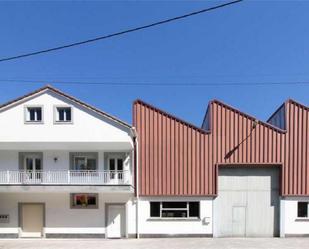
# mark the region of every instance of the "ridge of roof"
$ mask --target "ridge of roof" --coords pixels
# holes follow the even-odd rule
[[[131,125],[107,113],[99,109],[80,100],[70,95],[65,93],[58,89],[48,84],[38,89],[15,99],[9,101],[1,105],[0,106],[0,110],[1,110],[8,107],[13,104],[33,96],[49,90],[72,101],[97,113],[102,116],[106,117],[126,127],[131,129],[132,127]]]
[[[200,132],[205,134],[209,134],[210,132],[199,127],[178,117],[174,116],[174,115],[162,110],[140,99],[136,99],[133,103],[133,105],[137,104],[141,104],[159,113],[168,117],[185,125]]]
[[[283,129],[281,129],[271,124],[261,120],[251,115],[241,111],[239,109],[225,103],[217,99],[214,99],[210,101],[209,104],[210,106],[212,103],[216,103],[223,106],[228,109],[232,110],[241,115],[244,116],[249,119],[253,121],[257,121],[258,123],[267,127],[271,129],[273,129],[279,132],[284,133],[287,131]]]

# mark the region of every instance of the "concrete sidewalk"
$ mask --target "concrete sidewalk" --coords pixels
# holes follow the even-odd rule
[[[213,249],[299,249],[304,249],[309,248],[309,238],[289,238],[285,239],[275,238],[214,238],[179,238],[175,239],[169,238],[171,239],[138,239],[140,240],[132,239],[113,240],[97,239],[28,239],[0,240],[0,249],[67,249],[71,248],[76,249],[141,249],[196,249],[202,248]]]

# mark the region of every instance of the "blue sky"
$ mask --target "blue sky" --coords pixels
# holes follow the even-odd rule
[[[264,121],[285,99],[292,98],[309,106],[309,85],[257,86],[252,84],[260,82],[286,82],[309,81],[309,1],[249,1],[169,24],[116,38],[52,53],[19,60],[0,63],[0,103],[5,102],[54,81],[68,81],[130,83],[248,83],[248,86],[232,86],[182,87],[132,86],[74,85],[52,84],[56,87],[70,94],[126,121],[131,122],[132,101],[139,98],[197,125],[201,124],[208,102],[215,98],[223,101]],[[218,4],[223,1],[194,1],[36,1],[0,1],[0,58],[39,49],[43,49],[114,32]],[[42,83],[26,83],[5,81],[9,79],[38,80]]]

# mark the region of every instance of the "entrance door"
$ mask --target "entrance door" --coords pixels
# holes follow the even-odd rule
[[[218,195],[214,202],[214,227],[215,225],[214,234],[217,237],[226,237],[230,236],[239,237],[268,237],[279,236],[279,169],[274,167],[248,167],[219,167],[218,186]]]
[[[123,178],[123,158],[119,156],[109,157],[109,162],[110,178],[111,181],[116,183],[120,182],[118,183],[122,182]]]
[[[44,222],[44,205],[42,204],[36,204],[24,203],[22,204],[21,205],[20,215],[21,231],[21,237],[42,237],[43,228]]]
[[[235,237],[243,237],[245,236],[246,226],[246,207],[242,206],[235,206],[233,207],[232,208],[232,235]]]
[[[24,181],[27,182],[33,183],[40,182],[42,177],[42,160],[40,156],[36,154],[28,154],[24,156],[24,168],[25,174]]]
[[[108,218],[107,219],[107,237],[110,238],[120,238],[125,236],[125,206],[123,205],[108,205],[107,213]]]

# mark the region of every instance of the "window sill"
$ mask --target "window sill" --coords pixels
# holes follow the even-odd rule
[[[73,121],[54,121],[54,124],[73,124]]]
[[[305,218],[299,217],[294,220],[297,222],[309,222],[309,217],[303,217]]]
[[[148,218],[147,221],[201,221],[201,219],[199,218],[195,218],[191,217],[193,218]]]
[[[23,123],[28,124],[44,124],[44,122],[42,121],[26,121]]]

